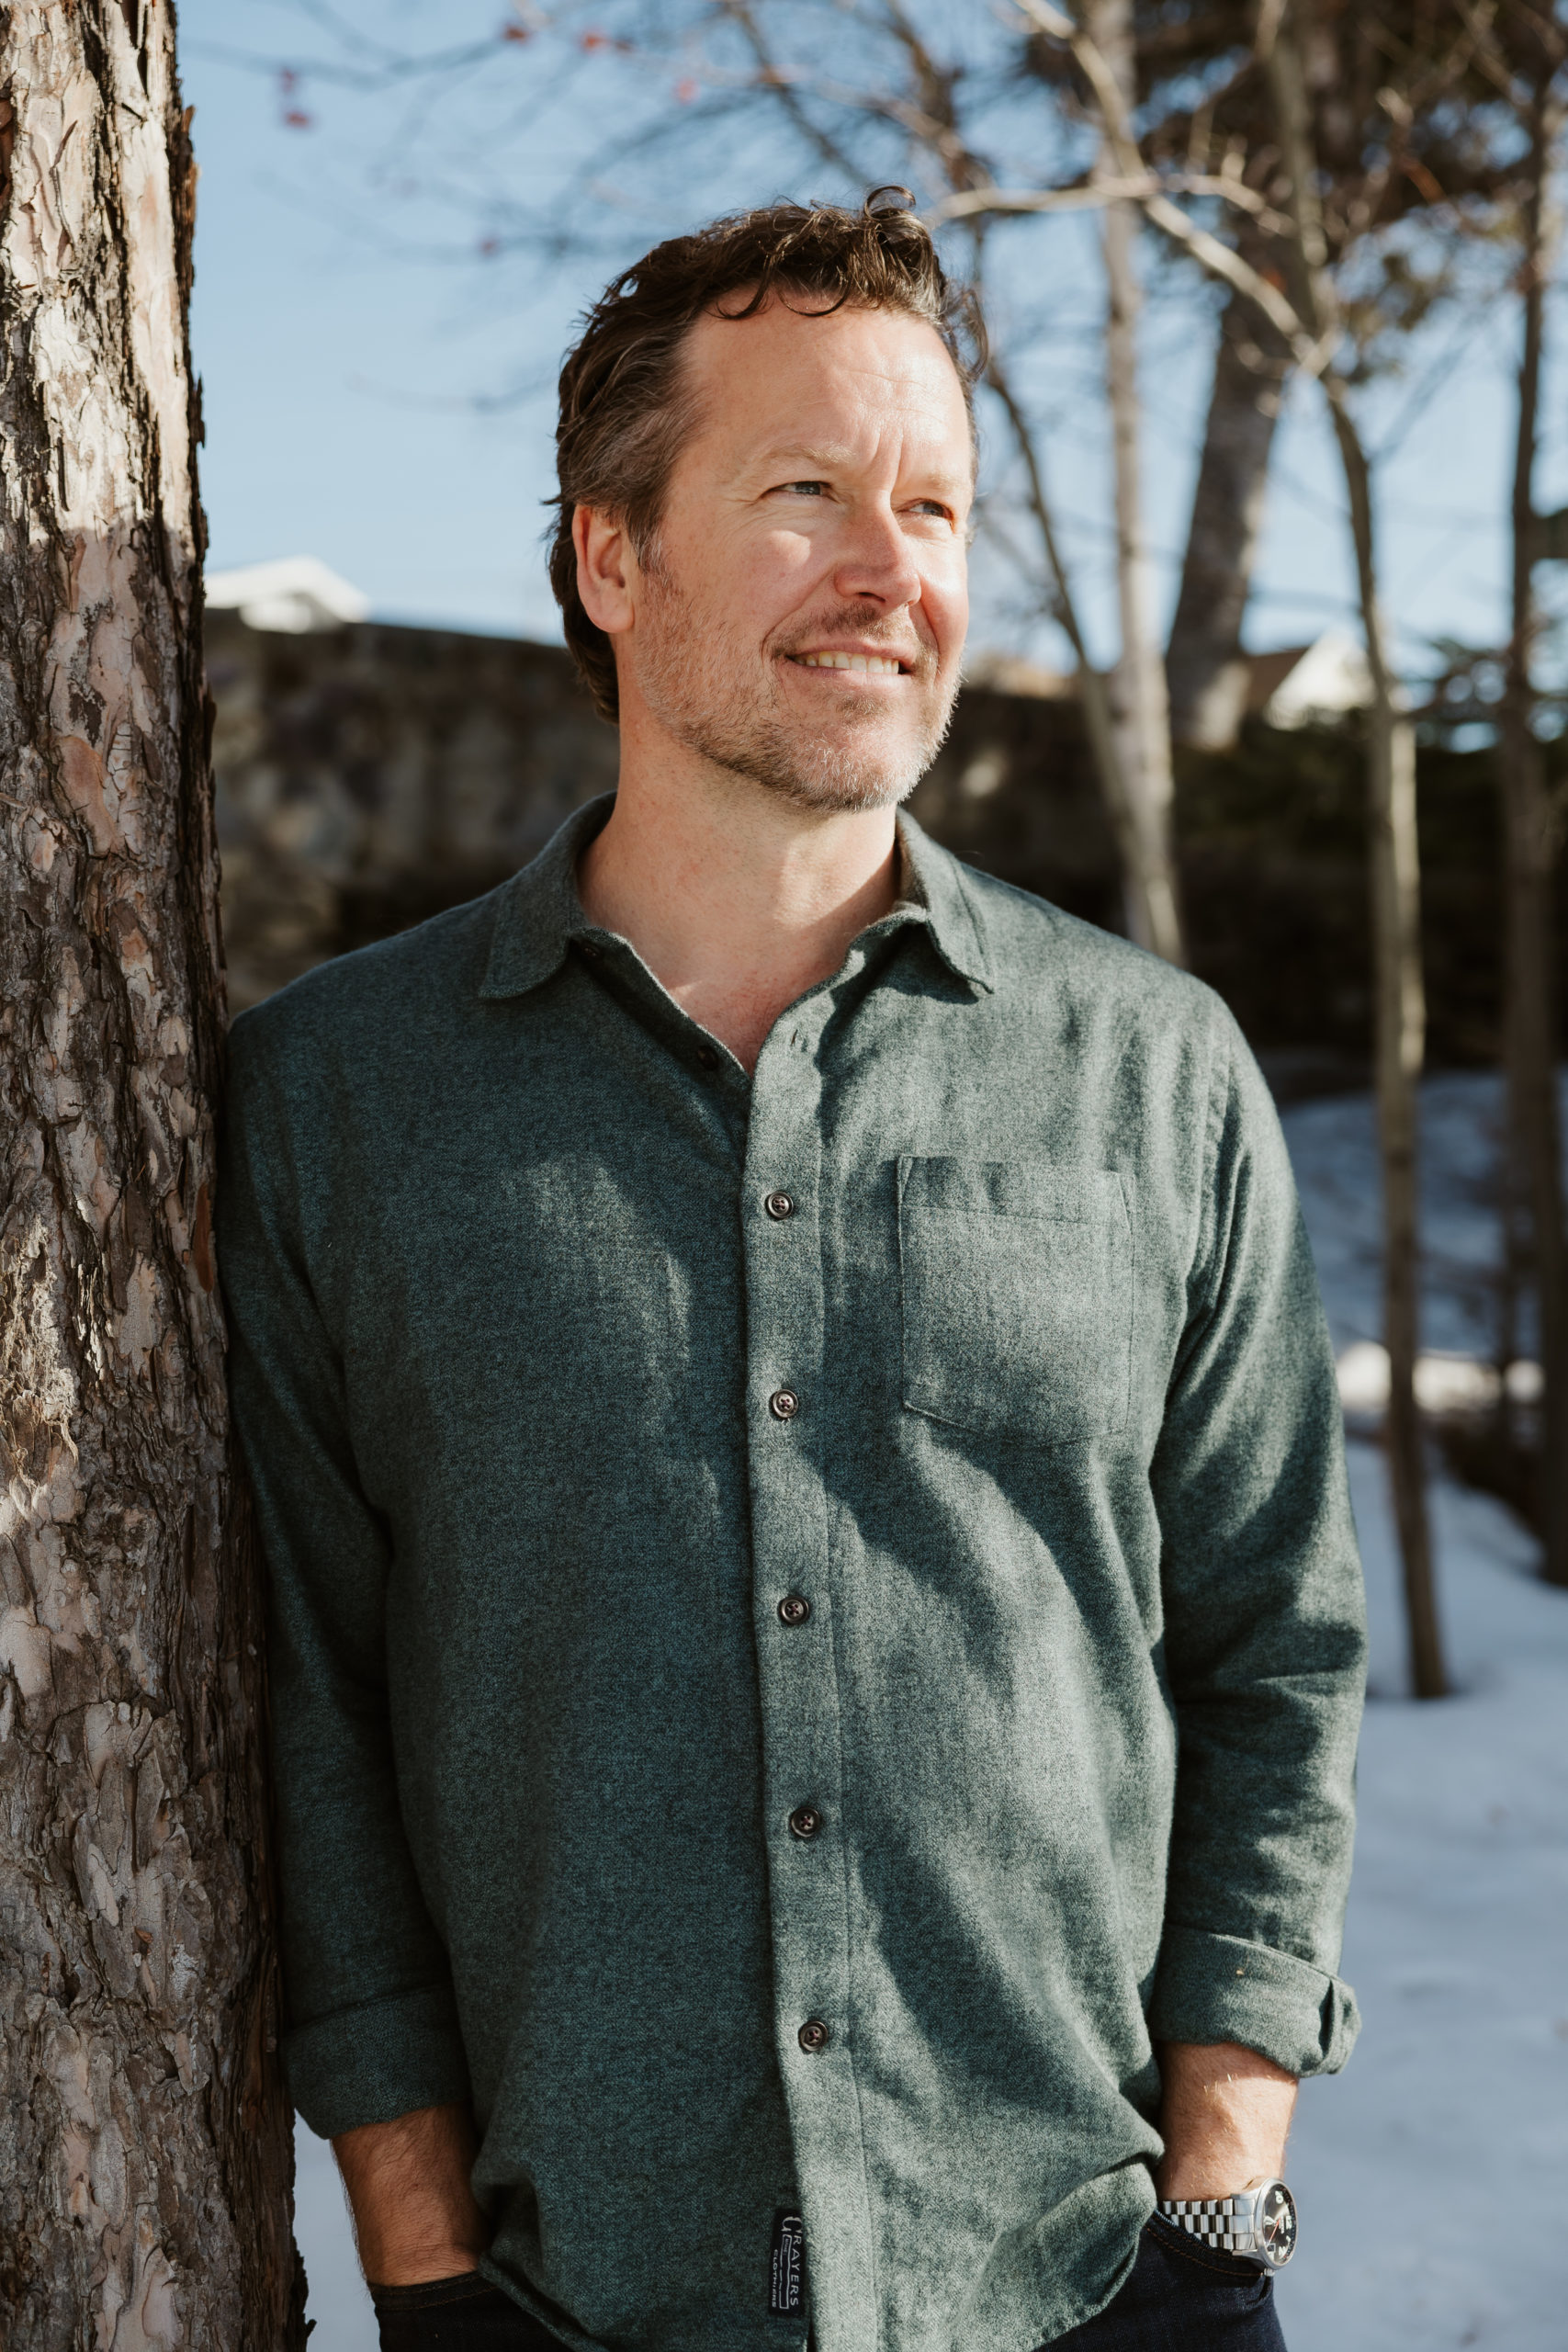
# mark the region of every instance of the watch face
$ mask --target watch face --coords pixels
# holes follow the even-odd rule
[[[1271,2267],[1282,2267],[1291,2257],[1295,2248],[1297,2233],[1297,2211],[1292,2193],[1282,2181],[1272,2181],[1267,2186],[1259,2202],[1257,2220],[1258,2251]]]

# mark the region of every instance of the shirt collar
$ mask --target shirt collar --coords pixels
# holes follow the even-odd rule
[[[486,1000],[523,995],[559,969],[571,940],[595,933],[577,894],[576,866],[582,851],[608,819],[615,796],[605,793],[573,812],[537,856],[501,888],[485,976],[479,992]],[[955,975],[988,993],[995,984],[979,912],[957,862],[901,810],[897,822],[905,867],[901,900],[887,920],[922,921],[939,955]]]
[[[914,905],[923,912],[933,945],[951,971],[985,993],[993,992],[995,982],[981,914],[959,861],[937,843],[902,809],[897,818],[900,844],[914,888]]]
[[[488,1000],[524,994],[552,976],[560,967],[571,940],[593,930],[581,906],[576,885],[576,866],[582,851],[607,820],[615,796],[600,795],[571,814],[536,858],[501,888],[487,969],[479,994]]]

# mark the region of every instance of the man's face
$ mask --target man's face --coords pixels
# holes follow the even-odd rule
[[[691,332],[684,356],[698,421],[673,469],[656,540],[635,582],[636,624],[619,641],[624,710],[629,684],[663,730],[703,757],[811,808],[843,809],[895,805],[908,794],[941,744],[955,694],[967,617],[966,523],[974,488],[971,441],[961,384],[935,332],[907,314],[848,309],[813,317],[775,300],[750,320],[706,316]]]

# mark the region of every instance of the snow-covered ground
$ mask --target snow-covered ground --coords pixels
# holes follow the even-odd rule
[[[1303,2211],[1300,2253],[1280,2284],[1280,2313],[1291,2352],[1438,2352],[1468,2345],[1511,2352],[1562,2352],[1568,2340],[1568,1597],[1534,1578],[1534,1544],[1494,1500],[1440,1480],[1434,1490],[1434,1534],[1445,1634],[1459,1696],[1423,1705],[1387,1696],[1370,1702],[1359,1756],[1359,1832],[1343,1964],[1363,2007],[1363,2034],[1345,2073],[1303,2086],[1289,2166]],[[1397,1692],[1404,1682],[1396,1555],[1380,1453],[1357,1442],[1350,1464],[1371,1608],[1373,1689]]]
[[[1499,1230],[1495,1201],[1502,1098],[1499,1083],[1489,1074],[1460,1073],[1428,1080],[1422,1090],[1420,1133],[1423,1350],[1489,1355],[1495,1344],[1493,1273],[1499,1257]],[[1372,1107],[1370,1096],[1358,1094],[1310,1101],[1287,1110],[1282,1117],[1337,1351],[1379,1337],[1380,1195]],[[1520,1334],[1526,1351],[1534,1335]]]
[[[1432,1489],[1434,1547],[1453,1698],[1420,1706],[1408,1702],[1397,1558],[1381,1453],[1361,1440],[1349,1452],[1372,1627],[1371,1692],[1360,1749],[1359,1839],[1343,1963],[1363,2007],[1363,2035],[1345,2074],[1304,2086],[1289,2166],[1303,2206],[1301,2251],[1280,2285],[1280,2314],[1292,2352],[1445,2352],[1453,2346],[1559,2352],[1568,2344],[1568,1596],[1539,1582],[1534,1542],[1504,1507],[1438,1476]],[[1423,1347],[1489,1359],[1496,1347],[1495,1177],[1502,1102],[1495,1080],[1465,1074],[1429,1080],[1423,1094]],[[1370,1102],[1353,1096],[1297,1106],[1284,1118],[1337,1351],[1378,1336],[1377,1178]]]
[[[1366,2021],[1348,2070],[1304,2087],[1289,2165],[1303,2211],[1301,2253],[1280,2283],[1280,2312],[1292,2352],[1438,2352],[1471,2345],[1504,2352],[1562,2352],[1568,2344],[1568,1597],[1538,1582],[1532,1540],[1502,1506],[1438,1476],[1433,1486],[1434,1545],[1454,1697],[1420,1707],[1406,1700],[1397,1565],[1381,1453],[1362,1438],[1349,1451],[1372,1621],[1372,1690],[1360,1755],[1360,1828],[1344,1960]],[[1497,1226],[1489,1195],[1500,1102],[1495,1080],[1462,1075],[1429,1081],[1423,1098],[1424,1347],[1483,1359],[1493,1355]],[[1284,1119],[1338,1351],[1378,1337],[1376,1170],[1370,1102],[1352,1096],[1298,1105]],[[297,2231],[310,2276],[315,2352],[375,2352],[376,2333],[329,2150],[299,2126]]]

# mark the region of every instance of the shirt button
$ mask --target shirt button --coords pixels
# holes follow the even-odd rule
[[[788,1388],[782,1388],[770,1396],[769,1409],[775,1419],[785,1422],[794,1419],[800,1409],[800,1401],[796,1393]]]
[[[827,2048],[830,2040],[829,2029],[824,2021],[816,2018],[809,2018],[798,2029],[797,2040],[802,2050],[809,2054],[818,2054]]]
[[[783,1598],[778,1604],[778,1617],[786,1627],[795,1628],[806,1623],[811,1615],[811,1604],[805,1595],[791,1593]]]
[[[717,1052],[710,1046],[705,1044],[698,1046],[695,1051],[695,1058],[700,1067],[705,1069],[711,1070],[717,1068],[719,1057]]]
[[[580,952],[588,960],[601,960],[603,952],[599,945],[590,940],[580,940],[578,944]]]
[[[789,1815],[788,1824],[790,1830],[796,1838],[806,1840],[815,1838],[824,1825],[822,1815],[815,1807],[807,1804],[796,1807]]]
[[[786,1191],[773,1191],[766,1195],[764,1204],[767,1215],[775,1221],[784,1221],[794,1214],[795,1205],[794,1199]]]

